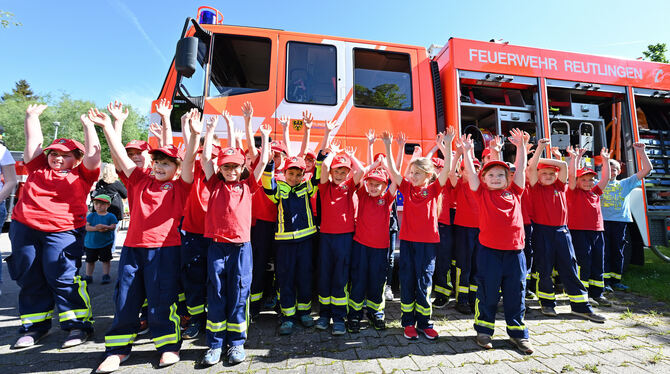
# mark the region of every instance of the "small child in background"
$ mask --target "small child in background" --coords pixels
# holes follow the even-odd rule
[[[108,212],[111,202],[111,198],[105,194],[100,194],[93,198],[93,204],[95,212],[88,213],[86,227],[86,234],[84,242],[86,257],[86,274],[82,279],[90,283],[93,283],[92,275],[95,268],[95,262],[99,260],[102,264],[103,274],[101,284],[107,284],[111,282],[110,271],[110,262],[112,258],[112,246],[114,242],[115,231],[118,220],[116,216]]]

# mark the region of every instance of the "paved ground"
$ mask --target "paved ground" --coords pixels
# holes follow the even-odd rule
[[[419,340],[410,343],[403,337],[398,320],[400,315],[398,299],[387,304],[388,329],[380,333],[369,327],[360,333],[334,337],[326,332],[301,329],[288,338],[278,336],[276,317],[272,312],[263,313],[250,327],[247,346],[248,361],[234,367],[220,364],[210,368],[202,368],[196,364],[205,350],[203,338],[185,342],[180,363],[165,369],[157,369],[158,356],[148,338],[137,341],[130,359],[122,366],[121,373],[161,372],[166,373],[209,373],[232,372],[273,373],[445,372],[468,373],[551,373],[557,372],[594,373],[670,373],[670,306],[630,294],[616,294],[614,307],[600,309],[609,319],[603,326],[571,317],[566,298],[559,299],[558,318],[546,319],[539,313],[537,301],[529,302],[526,320],[536,352],[530,356],[522,356],[507,342],[502,317],[499,313],[493,351],[483,351],[475,345],[471,318],[466,318],[451,308],[434,311],[433,316],[440,338],[436,341]],[[0,302],[0,374],[49,372],[72,373],[89,373],[97,366],[104,348],[104,333],[111,323],[113,285],[99,285],[100,267],[96,268],[95,283],[89,287],[96,321],[95,339],[81,346],[64,350],[58,349],[66,334],[56,328],[37,346],[28,350],[13,351],[9,348],[18,335],[17,286],[8,277],[4,263]],[[7,233],[0,234],[0,248],[4,258],[10,253]],[[116,268],[118,254],[114,258],[113,274]]]

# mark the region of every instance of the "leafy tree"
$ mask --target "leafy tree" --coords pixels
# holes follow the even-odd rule
[[[4,28],[8,28],[10,26],[19,26],[23,25],[19,22],[16,22],[12,20],[14,18],[14,14],[10,12],[0,10],[0,27],[4,29]]]
[[[396,84],[391,84],[387,83],[376,86],[372,90],[359,84],[355,84],[355,96],[356,104],[366,106],[380,107],[396,109],[406,109],[410,106],[406,103],[408,95],[399,93],[400,87]]]
[[[666,43],[658,43],[653,45],[648,45],[647,51],[642,52],[646,59],[656,62],[665,63],[669,62],[665,55],[667,48]]]
[[[26,80],[22,79],[15,83],[15,88],[13,88],[11,93],[5,93],[1,98],[3,101],[14,98],[18,99],[27,100],[37,100],[40,98],[34,94],[29,84]]]

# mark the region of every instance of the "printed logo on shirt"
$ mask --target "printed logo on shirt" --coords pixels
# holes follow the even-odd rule
[[[559,196],[561,191],[555,189],[554,192],[554,196],[557,197]]]
[[[242,185],[239,183],[237,184],[235,184],[232,188],[233,191],[237,193],[241,192],[243,189]]]
[[[512,196],[512,195],[508,190],[507,192],[506,190],[502,192],[501,196],[504,198],[508,198]]]
[[[344,191],[348,190],[348,188],[349,188],[347,184],[341,184],[343,185],[339,186],[340,189]]]
[[[420,192],[420,195],[423,197],[427,197],[429,193],[428,189],[427,188],[423,188]]]
[[[173,184],[170,182],[168,182],[164,184],[161,187],[161,189],[165,190],[169,190],[173,188]]]
[[[67,174],[72,170],[68,169],[64,169],[62,170],[58,170],[57,173],[62,174]]]
[[[383,198],[381,198],[377,200],[377,205],[381,206],[385,205],[385,199]]]

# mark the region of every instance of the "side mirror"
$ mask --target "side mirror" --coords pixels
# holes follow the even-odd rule
[[[188,78],[192,76],[196,70],[198,61],[197,63],[199,39],[195,37],[186,37],[178,41],[175,54],[175,68],[177,72]]]

